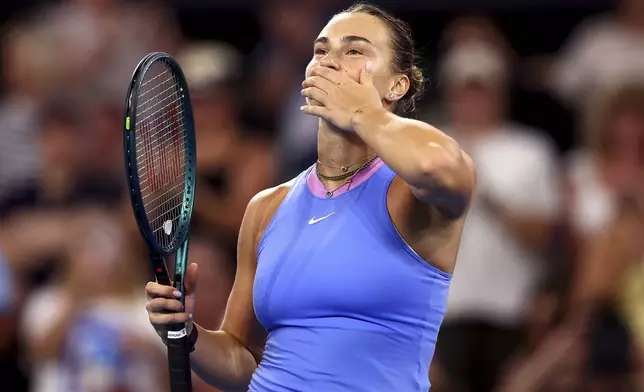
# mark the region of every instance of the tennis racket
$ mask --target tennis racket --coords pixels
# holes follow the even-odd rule
[[[193,115],[185,77],[178,63],[167,53],[151,53],[142,59],[135,70],[127,92],[124,132],[125,167],[132,208],[141,234],[149,250],[150,258],[157,282],[163,285],[173,285],[182,295],[180,299],[185,306],[185,293],[183,279],[187,261],[189,228],[194,201],[196,166],[196,147]],[[168,325],[167,334],[171,392],[188,392],[192,391],[188,338],[184,323]],[[175,259],[173,281],[169,275],[165,260],[174,253]]]

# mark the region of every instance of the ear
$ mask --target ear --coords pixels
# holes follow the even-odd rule
[[[391,103],[396,102],[403,98],[408,91],[410,86],[410,80],[406,75],[402,74],[395,76],[385,97],[386,100]]]

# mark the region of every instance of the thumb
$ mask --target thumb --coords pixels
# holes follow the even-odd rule
[[[196,291],[198,276],[198,265],[195,263],[191,263],[188,267],[186,273],[184,281],[185,289],[185,295],[194,298]]]
[[[360,79],[360,84],[365,85],[371,85],[372,83],[372,78],[373,62],[369,61],[365,65],[361,72]]]

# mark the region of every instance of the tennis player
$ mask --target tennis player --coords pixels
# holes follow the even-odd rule
[[[349,392],[370,391],[416,392],[429,390],[428,372],[445,306],[464,221],[476,183],[474,165],[454,141],[430,125],[393,114],[400,109],[411,108],[422,85],[422,74],[414,64],[414,46],[408,25],[371,5],[358,4],[334,16],[315,41],[313,58],[307,68],[302,91],[307,103],[301,111],[319,118],[318,162],[290,182],[259,193],[249,203],[240,229],[236,278],[222,326],[218,331],[205,330],[192,322],[198,266],[190,264],[186,278],[188,297],[184,314],[170,287],[151,283],[147,285],[149,317],[161,337],[165,337],[163,324],[185,321],[194,347],[190,358],[194,372],[214,387],[227,391],[275,392],[280,391]]]

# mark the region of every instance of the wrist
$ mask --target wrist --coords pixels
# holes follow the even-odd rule
[[[360,108],[354,111],[350,120],[350,123],[352,131],[359,133],[365,130],[372,130],[383,127],[389,122],[391,113],[384,108],[370,105],[365,107]]]

